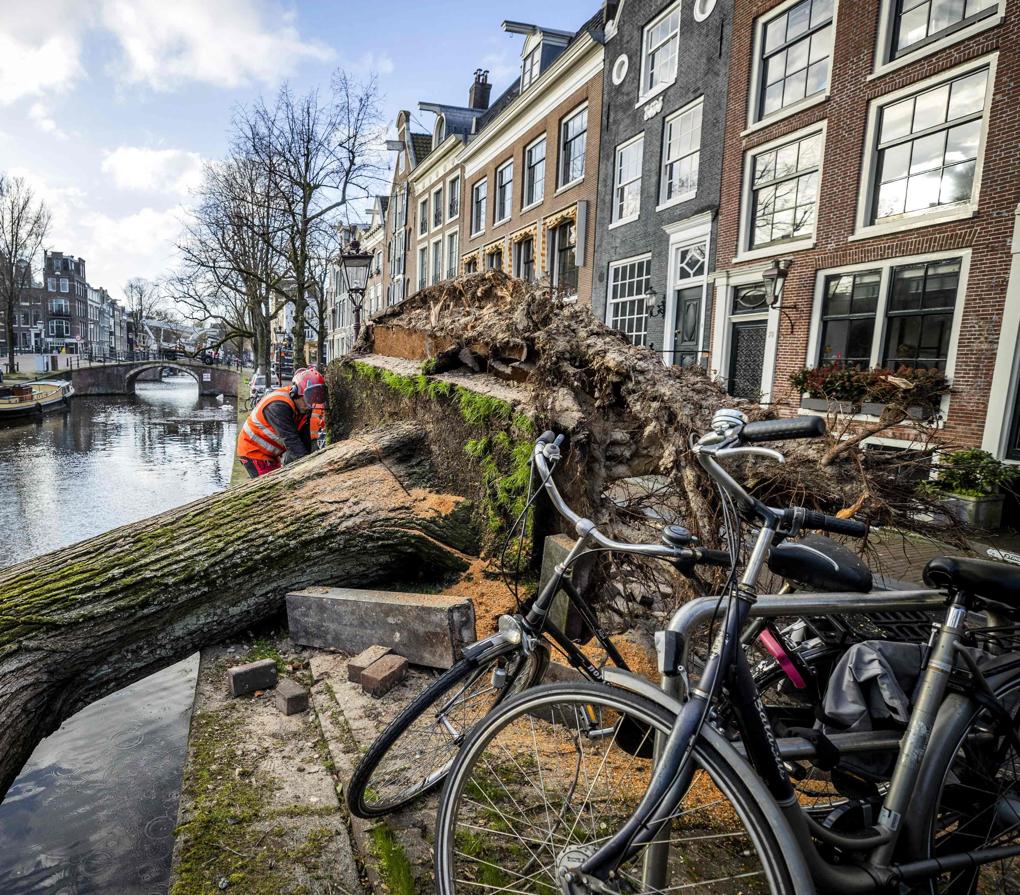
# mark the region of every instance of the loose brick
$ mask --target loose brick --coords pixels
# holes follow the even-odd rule
[[[276,662],[270,658],[230,668],[227,671],[228,688],[231,696],[236,697],[275,687],[277,683],[277,669]]]
[[[379,659],[363,671],[361,675],[361,682],[364,692],[377,698],[381,697],[403,680],[406,675],[408,664],[406,659],[391,653]]]
[[[376,644],[369,647],[356,656],[349,660],[347,664],[348,680],[356,684],[361,682],[361,675],[365,669],[384,656],[392,652],[390,647]]]
[[[275,694],[275,703],[278,710],[285,715],[291,715],[306,711],[309,705],[309,695],[306,689],[291,679],[284,679],[278,684]]]

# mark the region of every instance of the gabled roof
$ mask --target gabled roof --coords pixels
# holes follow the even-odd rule
[[[472,133],[473,122],[484,114],[485,110],[475,109],[458,106],[427,102],[419,102],[419,110],[427,112],[431,112],[442,116],[444,120],[446,137],[452,134],[465,135]]]
[[[410,133],[410,141],[413,152],[413,156],[412,167],[416,166],[422,162],[428,156],[432,149],[432,137],[430,134],[418,133]]]

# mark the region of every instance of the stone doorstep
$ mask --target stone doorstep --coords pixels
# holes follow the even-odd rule
[[[356,684],[361,683],[361,676],[363,671],[379,659],[392,652],[389,646],[373,645],[364,650],[356,656],[347,661],[347,672],[349,681]]]
[[[265,659],[251,663],[235,666],[227,669],[227,676],[228,690],[231,696],[236,697],[249,694],[259,690],[271,689],[276,686],[278,677],[276,662],[272,659]]]
[[[406,677],[408,669],[408,662],[404,657],[389,653],[378,659],[360,673],[360,682],[365,693],[377,698],[382,697]]]

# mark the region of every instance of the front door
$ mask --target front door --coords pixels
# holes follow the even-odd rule
[[[699,355],[698,335],[701,311],[701,304],[703,293],[703,287],[699,286],[677,290],[676,295],[673,352],[673,364],[680,366],[690,366],[698,363]]]
[[[767,321],[733,322],[732,329],[728,393],[733,396],[755,401],[760,401],[767,328]]]

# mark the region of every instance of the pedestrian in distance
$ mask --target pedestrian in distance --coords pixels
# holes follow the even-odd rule
[[[326,387],[322,374],[312,369],[298,371],[291,386],[269,390],[256,406],[243,425],[238,437],[237,456],[251,478],[255,478],[279,468],[285,461],[290,462],[305,456],[313,451],[311,428],[312,408],[316,405],[324,405],[326,400]]]

